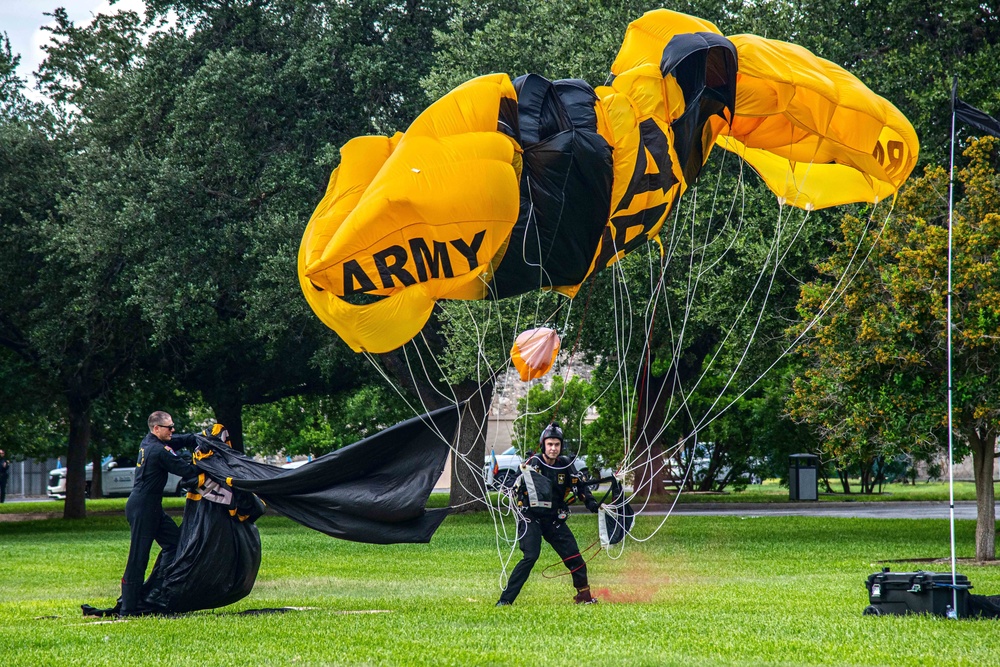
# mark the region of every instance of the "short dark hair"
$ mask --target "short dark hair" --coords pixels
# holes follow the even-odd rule
[[[171,416],[167,412],[161,411],[153,411],[148,418],[147,422],[150,433],[156,425],[162,425],[165,420],[170,420]]]

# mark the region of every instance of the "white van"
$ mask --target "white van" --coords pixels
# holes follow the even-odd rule
[[[135,468],[136,459],[126,456],[109,456],[104,458],[101,465],[102,483],[102,492],[104,496],[126,496],[130,495],[134,482]],[[49,480],[47,490],[49,497],[55,499],[65,499],[66,489],[66,468],[58,468],[49,471]],[[184,492],[180,484],[181,478],[171,473],[168,477],[163,491],[164,495],[178,495]],[[93,471],[93,464],[86,464],[86,494],[89,498]]]

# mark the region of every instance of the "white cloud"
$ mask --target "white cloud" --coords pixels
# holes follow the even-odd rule
[[[113,14],[122,11],[132,10],[142,14],[145,8],[144,0],[120,0],[113,5],[109,0],[22,0],[18,1],[4,0],[0,5],[0,32],[6,32],[11,42],[11,47],[15,54],[21,54],[21,62],[17,74],[29,82],[29,87],[33,87],[34,80],[32,74],[40,65],[44,57],[44,53],[41,48],[50,41],[51,33],[41,30],[44,25],[54,25],[51,17],[45,16],[46,12],[51,13],[58,7],[64,7],[69,18],[78,26],[88,25],[98,14]]]

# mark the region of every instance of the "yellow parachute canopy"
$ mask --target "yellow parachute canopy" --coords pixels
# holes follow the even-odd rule
[[[580,80],[549,81],[534,74],[513,80],[501,73],[470,80],[429,106],[402,135],[353,139],[342,148],[341,161],[302,238],[298,270],[302,290],[315,313],[356,351],[387,352],[404,344],[421,331],[438,299],[497,299],[538,289],[552,289],[573,297],[586,278],[658,236],[671,207],[695,181],[715,144],[737,153],[757,171],[782,202],[808,209],[853,202],[876,202],[894,194],[915,165],[919,148],[912,126],[896,109],[843,69],[794,45],[745,34],[728,40],[708,21],[659,9],[631,23],[612,68],[613,80],[595,89]]]
[[[855,202],[877,202],[894,195],[916,165],[920,145],[912,126],[896,107],[870,90],[855,77],[836,64],[817,57],[800,46],[751,35],[731,36],[739,54],[736,114],[731,126],[713,118],[712,125],[720,134],[719,145],[738,154],[754,168],[781,201],[801,208],[815,209]]]

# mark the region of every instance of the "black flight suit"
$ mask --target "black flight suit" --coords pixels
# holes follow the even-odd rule
[[[523,557],[513,570],[507,585],[500,598],[501,603],[512,604],[526,581],[540,554],[542,538],[549,543],[572,573],[573,584],[578,590],[588,588],[586,563],[580,554],[576,540],[566,523],[568,508],[566,500],[567,493],[571,488],[592,512],[597,512],[597,503],[589,488],[573,466],[573,460],[567,456],[558,456],[553,466],[546,464],[540,455],[534,455],[524,463],[531,471],[523,473],[515,491],[518,495],[518,503],[524,515],[524,521],[518,520],[519,545],[523,553]],[[531,495],[535,495],[536,503],[550,503],[551,507],[539,506],[531,507]],[[532,475],[531,480],[524,480],[524,475]],[[529,486],[534,486],[534,493],[530,493]]]
[[[130,525],[131,539],[128,558],[122,581],[121,614],[138,613],[143,590],[143,583],[153,540],[162,548],[149,581],[151,586],[155,585],[156,572],[172,563],[180,534],[179,526],[162,510],[162,496],[169,472],[182,478],[182,486],[193,488],[199,484],[199,470],[192,464],[176,454],[175,448],[187,447],[192,448],[197,444],[193,434],[173,435],[169,442],[164,442],[149,432],[141,443],[136,468],[133,488],[126,505],[126,517]]]

